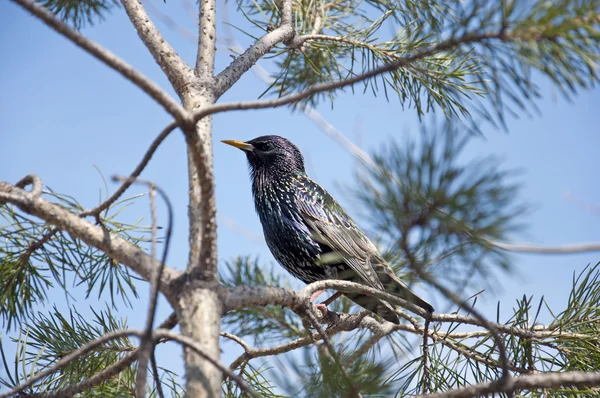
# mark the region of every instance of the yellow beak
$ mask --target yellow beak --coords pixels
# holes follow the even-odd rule
[[[222,140],[223,143],[230,145],[242,150],[247,151],[253,151],[254,147],[252,145],[242,141],[236,140]]]

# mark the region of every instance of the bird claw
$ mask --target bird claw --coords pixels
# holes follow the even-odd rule
[[[329,311],[327,307],[327,305],[320,303],[319,304],[315,304],[315,307],[322,313],[321,317],[324,318],[326,317]]]

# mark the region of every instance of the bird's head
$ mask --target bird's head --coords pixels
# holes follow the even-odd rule
[[[234,140],[223,140],[222,142],[240,149],[245,152],[254,179],[259,178],[273,178],[292,173],[305,173],[303,157],[298,148],[288,140],[282,137],[273,135],[258,137],[246,142]]]

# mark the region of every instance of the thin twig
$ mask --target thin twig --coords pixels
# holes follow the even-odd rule
[[[235,335],[225,332],[220,332],[220,335],[229,339],[237,343],[247,352],[251,350],[253,349],[243,340],[239,337]]]
[[[155,350],[153,349],[150,357],[150,361],[154,376],[156,388],[158,395],[159,398],[165,398],[164,392],[163,390],[161,381],[159,375],[159,371],[156,360],[155,354]]]
[[[309,301],[310,295],[306,295],[307,301],[306,299],[305,313],[308,317],[311,324],[316,329],[333,360],[347,383],[350,390],[347,396],[351,398],[358,397],[360,396],[360,391],[353,383],[332,344],[327,334],[324,330],[314,314],[314,306]]]
[[[526,253],[547,254],[570,254],[600,251],[600,242],[595,242],[572,244],[558,245],[554,246],[550,245],[536,245],[528,243],[507,243],[487,240],[487,242],[494,246],[506,251]]]
[[[511,376],[509,371],[510,365],[508,361],[508,357],[504,341],[500,338],[498,329],[495,326],[495,324],[487,320],[479,311],[468,305],[459,297],[448,289],[443,286],[427,274],[423,272],[420,267],[415,265],[411,268],[418,274],[418,276],[437,289],[449,299],[459,306],[473,315],[473,317],[480,321],[480,325],[489,330],[496,345],[502,366],[502,373],[501,378],[497,381],[501,385],[509,381]]]
[[[424,395],[427,394],[429,383],[429,378],[428,357],[429,353],[428,348],[428,332],[430,323],[430,319],[426,319],[425,324],[423,330],[423,365],[422,390]]]
[[[179,123],[175,121],[167,125],[152,142],[144,154],[143,158],[129,176],[128,178],[124,179],[122,184],[109,198],[93,209],[83,212],[81,216],[97,216],[103,211],[109,208],[113,203],[117,201],[124,192],[135,182],[147,165],[158,148],[169,135],[172,131],[179,127]]]
[[[477,351],[462,347],[458,344],[452,341],[442,337],[436,333],[429,333],[429,335],[436,341],[446,346],[467,358],[472,359],[487,366],[502,369],[503,364],[499,362],[483,356],[478,353]],[[528,373],[528,370],[523,368],[517,367],[509,363],[507,367],[511,371],[519,373]]]
[[[160,264],[152,276],[151,283],[151,292],[146,325],[142,339],[138,370],[136,381],[136,393],[139,398],[143,398],[145,394],[145,389],[148,361],[154,350],[154,341],[152,338],[152,331],[160,287],[160,282],[168,253],[171,239],[173,222],[173,208],[167,194],[159,187],[149,181],[138,179],[134,182],[147,184],[149,186],[152,227],[152,248],[151,250],[152,258],[156,258],[156,243],[157,225],[155,195],[155,191],[158,191],[167,206],[168,217],[165,243]],[[116,176],[112,179],[119,181],[125,181],[127,178]]]

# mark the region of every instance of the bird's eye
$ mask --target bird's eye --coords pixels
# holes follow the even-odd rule
[[[272,143],[268,142],[262,142],[260,143],[255,143],[254,146],[256,148],[260,151],[263,152],[267,152],[273,149],[274,147]]]

